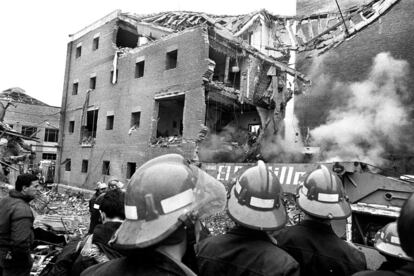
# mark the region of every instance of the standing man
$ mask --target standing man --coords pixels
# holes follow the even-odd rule
[[[305,219],[297,225],[289,227],[280,231],[276,236],[280,246],[293,256],[299,263],[301,267],[301,275],[312,276],[321,276],[325,275],[346,276],[351,275],[366,268],[366,263],[364,254],[337,236],[334,232],[331,225],[331,221],[337,219],[345,219],[351,215],[351,208],[342,186],[342,182],[336,174],[330,172],[328,168],[324,165],[308,174],[302,184],[298,187],[297,194],[297,204],[301,210],[305,213]]]
[[[97,182],[96,187],[96,191],[94,195],[92,197],[89,202],[90,220],[90,224],[88,234],[92,234],[96,225],[102,223],[101,216],[99,211],[99,207],[96,203],[98,197],[106,192],[108,187],[106,183],[102,182]]]
[[[266,231],[274,231],[283,227],[287,221],[286,211],[282,201],[283,192],[279,181],[275,174],[269,170],[263,161],[259,161],[257,166],[250,168],[243,173],[231,190],[228,202],[228,214],[237,226],[224,235],[206,238],[198,244],[196,251],[198,262],[199,275],[231,275],[256,276],[299,275],[299,264],[287,253],[277,246],[277,241]]]
[[[15,185],[15,190],[11,190],[9,196],[0,200],[0,275],[7,276],[29,276],[33,263],[30,255],[30,251],[34,238],[33,226],[34,216],[29,206],[29,202],[39,195],[39,184],[37,176],[32,174],[23,174],[18,176]]]
[[[222,211],[225,205],[226,195],[224,186],[217,180],[195,166],[189,164],[180,154],[167,154],[153,159],[143,164],[134,174],[126,188],[125,201],[125,220],[121,225],[110,242],[114,248],[122,251],[127,256],[90,267],[81,274],[82,276],[93,275],[107,276],[114,275],[132,276],[137,275],[161,275],[196,276],[182,261],[187,249],[186,242],[188,233],[187,228],[192,226],[200,218]]]

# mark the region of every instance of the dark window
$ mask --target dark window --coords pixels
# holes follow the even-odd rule
[[[22,126],[22,131],[21,133],[26,136],[33,137],[35,137],[37,133],[37,129],[36,127],[26,126]]]
[[[14,126],[13,124],[12,124],[8,124],[10,128],[12,128],[13,130]]]
[[[82,160],[81,172],[84,173],[86,173],[88,170],[88,160]]]
[[[89,88],[91,89],[95,89],[96,87],[96,77],[91,77],[90,79]]]
[[[43,153],[42,155],[42,159],[45,160],[56,160],[56,156],[57,158],[56,154],[52,153]]]
[[[177,64],[177,50],[175,50],[173,51],[167,52],[166,57],[166,70],[167,70],[171,69],[176,68]]]
[[[130,126],[133,127],[138,128],[140,124],[140,112],[135,112],[131,113],[131,122]]]
[[[71,171],[71,159],[67,159],[65,163],[65,171]]]
[[[103,161],[102,172],[103,175],[110,175],[110,161]]]
[[[76,58],[79,58],[81,56],[82,50],[82,46],[78,46],[76,49]]]
[[[73,133],[74,132],[75,122],[76,121],[69,121],[69,133]]]
[[[182,136],[183,130],[183,122],[182,124],[184,107],[185,98],[183,95],[178,97],[165,99],[156,101],[156,104],[158,104],[158,111],[157,120],[156,137]]]
[[[86,125],[85,125],[81,127],[82,139],[83,142],[90,141],[91,138],[96,138],[97,127],[98,113],[98,109],[94,110],[87,111],[86,118]]]
[[[78,93],[78,86],[79,86],[78,82],[74,82],[73,84],[72,91],[72,95],[77,95]]]
[[[127,165],[127,174],[126,178],[129,179],[130,179],[135,172],[136,170],[136,163],[128,162]]]
[[[118,79],[118,70],[116,70],[116,74],[115,79],[113,79],[114,77],[114,72],[115,71],[111,70],[110,77],[110,83],[115,84],[117,83]]]
[[[106,126],[106,130],[111,130],[113,129],[114,119],[114,115],[109,115],[111,116],[107,116]]]
[[[45,134],[44,141],[47,142],[58,142],[58,130],[56,129],[50,129],[46,128],[45,130]]]
[[[93,49],[94,51],[98,49],[99,47],[99,37],[97,37],[93,39],[92,51]]]
[[[139,61],[141,62],[137,62],[135,66],[135,78],[140,78],[144,76],[145,61]]]

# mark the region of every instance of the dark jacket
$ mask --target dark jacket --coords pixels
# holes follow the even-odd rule
[[[138,252],[127,257],[120,258],[101,264],[94,265],[83,272],[80,276],[110,276],[114,275],[131,276],[139,275],[144,276],[162,275],[169,276],[186,276],[195,275],[187,268],[183,264],[179,264],[160,252],[147,250],[147,251]]]
[[[381,270],[373,271],[362,271],[355,274],[353,275],[356,276],[410,276],[414,275],[414,262],[409,262],[408,264],[394,271]]]
[[[208,238],[200,242],[196,247],[196,252],[198,263],[199,275],[245,275],[243,276],[253,275],[257,276],[262,275],[299,275],[299,265],[289,254],[271,242],[268,236],[264,232],[240,227],[236,227],[226,234]]]
[[[90,224],[88,232],[88,234],[92,234],[96,225],[100,224],[102,223],[101,218],[100,211],[99,213],[99,208],[95,208],[94,204],[95,205],[97,198],[101,195],[96,192],[92,197],[89,202],[90,220]]]
[[[108,243],[114,233],[119,227],[121,224],[121,222],[106,222],[106,223],[97,225],[94,230],[93,236],[89,236],[90,240],[86,242],[81,250],[79,255],[76,259],[72,267],[71,276],[78,276],[83,271],[89,267],[99,263],[107,262],[108,261],[122,256],[120,253],[108,245]]]
[[[0,200],[0,267],[32,267],[32,261],[30,255],[30,249],[34,241],[33,225],[34,217],[32,212],[28,203],[32,198],[24,196],[22,193],[15,190],[11,190],[8,197],[6,197]]]
[[[280,246],[293,256],[299,262],[301,269],[301,275],[311,276],[314,275],[320,276],[324,275],[347,276],[359,271],[366,269],[366,262],[364,254],[341,239],[334,233],[331,226],[321,222],[309,220],[305,220],[296,225],[281,230],[276,236]]]

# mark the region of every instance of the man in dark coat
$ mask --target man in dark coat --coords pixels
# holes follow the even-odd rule
[[[272,276],[283,275],[300,275],[299,264],[285,251],[277,246],[276,240],[267,231],[274,231],[283,227],[287,220],[286,210],[281,200],[283,192],[279,181],[276,175],[268,169],[264,162],[259,161],[258,165],[245,171],[239,178],[231,190],[228,202],[228,213],[237,226],[224,235],[206,238],[197,245],[196,252],[198,263],[199,275],[205,276],[214,275]]]
[[[96,201],[99,196],[106,192],[108,187],[106,183],[101,182],[97,182],[95,195],[93,195],[89,202],[90,220],[90,224],[88,232],[88,234],[92,234],[96,225],[100,224],[102,223],[100,214],[99,209],[99,205],[96,204]]]
[[[152,159],[144,164],[135,172],[126,188],[125,201],[125,212],[126,218],[110,242],[115,249],[121,250],[127,256],[90,267],[81,274],[82,276],[95,275],[105,276],[114,275],[130,276],[135,275],[163,275],[192,276],[197,275],[181,261],[186,251],[187,227],[197,222],[198,218],[210,215],[223,210],[225,205],[226,195],[223,185],[205,172],[190,164],[181,156],[177,154],[168,154]]]
[[[78,257],[74,263],[71,274],[73,276],[79,275],[82,271],[91,266],[96,264],[105,262],[122,256],[119,252],[113,249],[108,243],[125,218],[124,207],[124,193],[120,190],[111,190],[102,195],[101,199],[98,203],[102,218],[103,223],[96,226],[92,235],[88,237]]]
[[[321,276],[325,275],[346,276],[351,275],[356,272],[366,269],[365,255],[356,248],[338,237],[334,232],[331,225],[331,219],[344,219],[351,215],[351,211],[350,206],[344,193],[341,181],[337,175],[330,172],[327,167],[322,166],[307,175],[303,183],[298,187],[297,194],[297,203],[299,207],[305,214],[305,220],[294,226],[289,227],[280,231],[276,236],[280,246],[293,256],[299,262],[301,269],[301,275],[305,276]]]
[[[34,216],[29,205],[30,201],[39,195],[39,190],[40,186],[37,177],[32,174],[23,174],[18,176],[15,185],[15,190],[11,190],[9,196],[0,200],[0,275],[7,276],[29,276],[33,262],[30,255],[30,251],[34,238],[33,226]]]

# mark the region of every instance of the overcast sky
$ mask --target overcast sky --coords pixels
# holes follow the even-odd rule
[[[210,0],[206,1],[184,0],[151,0],[147,1],[119,0],[114,1],[102,0],[97,1],[81,0],[62,1],[54,0],[5,0],[0,2],[0,28],[1,32],[0,49],[0,91],[13,87],[19,87],[25,90],[27,94],[40,100],[50,105],[60,106],[61,102],[68,35],[78,31],[116,9],[120,9],[124,12],[130,12],[144,14],[175,10],[198,11],[215,14],[245,14],[265,8],[274,14],[287,15],[293,15],[295,11],[295,0],[266,0],[242,1]]]

